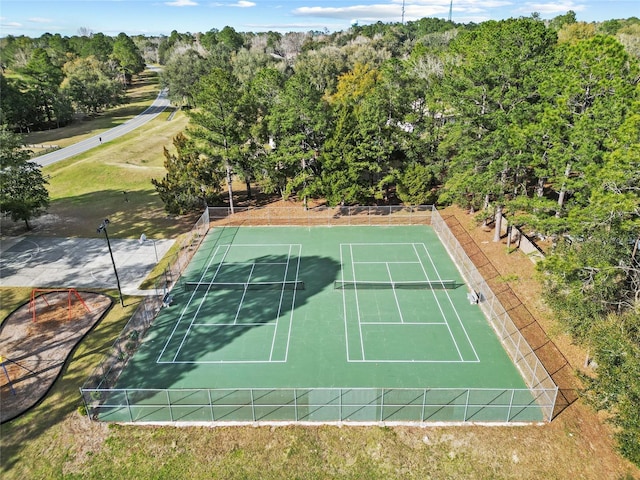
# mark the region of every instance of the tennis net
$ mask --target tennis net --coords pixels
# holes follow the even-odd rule
[[[185,289],[189,291],[230,290],[275,290],[279,291],[284,290],[304,290],[304,282],[300,281],[285,281],[283,282],[184,282]]]
[[[452,280],[422,281],[374,281],[358,280],[354,281],[340,280],[334,281],[334,289],[345,290],[353,290],[360,289],[364,290],[371,289],[454,289],[462,284]]]

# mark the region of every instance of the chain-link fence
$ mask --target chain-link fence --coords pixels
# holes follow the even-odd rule
[[[514,322],[508,312],[485,279],[486,269],[494,267],[489,263],[485,263],[480,267],[485,269],[484,274],[478,269],[445,221],[441,217],[438,211],[434,209],[432,220],[432,226],[475,295],[477,301],[513,362],[520,371],[528,387],[541,393],[536,397],[540,406],[545,412],[545,419],[549,422],[552,418],[558,392],[558,388],[540,360]]]
[[[84,392],[89,389],[98,390],[110,389],[114,387],[122,371],[131,357],[137,350],[150,326],[170,294],[170,290],[177,281],[209,229],[209,220],[208,213],[206,210],[190,231],[178,242],[178,248],[169,261],[164,278],[155,285],[154,295],[145,296],[100,364],[92,373],[81,389],[86,402],[86,396]],[[90,394],[90,401],[95,397],[101,397],[105,395],[94,393]]]
[[[306,210],[290,208],[274,209],[250,208],[237,209],[233,216],[228,208],[208,208],[182,242],[167,270],[167,289],[176,283],[211,225],[398,225],[431,224],[470,286],[478,295],[479,304],[515,364],[522,374],[529,389],[483,389],[479,388],[421,389],[347,388],[333,389],[313,388],[303,389],[115,389],[116,382],[127,361],[136,350],[163,303],[163,296],[148,297],[140,305],[105,359],[80,389],[89,415],[99,420],[129,422],[224,421],[247,422],[272,421],[305,422],[438,422],[499,422],[548,421],[552,419],[558,388],[501,303],[436,209],[431,206],[412,207],[322,207]]]
[[[164,423],[187,422],[231,422],[235,423],[276,422],[311,422],[322,423],[361,422],[389,424],[397,423],[476,422],[506,423],[537,422],[544,420],[540,402],[545,401],[545,391],[532,389],[432,388],[281,388],[204,389],[96,389],[83,391],[85,403],[94,416],[104,421],[123,422],[157,422]]]
[[[332,207],[322,206],[306,209],[295,207],[266,208],[262,207],[235,207],[233,215],[229,207],[209,207],[209,217],[212,224],[232,226],[313,226],[362,225],[407,225],[430,224],[433,206],[428,205],[420,206],[342,206]]]

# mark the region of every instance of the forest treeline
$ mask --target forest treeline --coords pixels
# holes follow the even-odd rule
[[[572,11],[545,22],[539,16],[463,25],[432,18],[401,24],[354,26],[346,32],[240,33],[229,27],[200,34],[172,32],[168,37],[132,37],[128,43],[133,58],[163,65],[162,81],[173,103],[186,111],[191,123],[164,152],[167,174],[153,182],[169,213],[182,213],[216,204],[233,204],[232,179],[245,180],[249,197],[256,184],[263,192],[301,199],[322,198],[330,205],[399,202],[410,204],[456,204],[487,217],[499,211],[531,234],[551,238],[555,247],[538,266],[547,304],[551,306],[561,325],[591,353],[591,370],[580,378],[584,396],[594,407],[609,411],[622,453],[640,466],[640,150],[640,19],[612,20],[600,23],[580,23]],[[119,75],[122,85],[137,68],[127,69],[114,51],[117,41],[97,34],[75,38],[3,38],[2,67],[19,75],[1,80],[17,96],[39,94],[37,66],[45,64],[64,73],[53,82],[65,96],[74,71],[68,64],[94,62]],[[27,127],[3,99],[1,121],[16,131]],[[38,125],[52,123],[46,113],[55,96],[43,107]],[[65,55],[52,52],[55,42],[66,42]],[[75,109],[91,110],[73,99]]]

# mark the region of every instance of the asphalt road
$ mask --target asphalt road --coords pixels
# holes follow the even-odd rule
[[[101,144],[115,139],[133,131],[153,119],[168,107],[170,103],[165,89],[160,92],[152,104],[147,109],[137,116],[126,122],[102,133],[86,139],[68,147],[37,157],[34,161],[41,166],[47,166],[85,152],[100,145]]]

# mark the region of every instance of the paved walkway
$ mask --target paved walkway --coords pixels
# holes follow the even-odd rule
[[[65,148],[37,157],[34,161],[42,166],[46,166],[85,152],[100,145],[101,144],[115,139],[133,131],[153,119],[168,107],[170,103],[167,95],[168,91],[165,89],[160,92],[152,105],[140,114],[128,121],[118,126]]]

